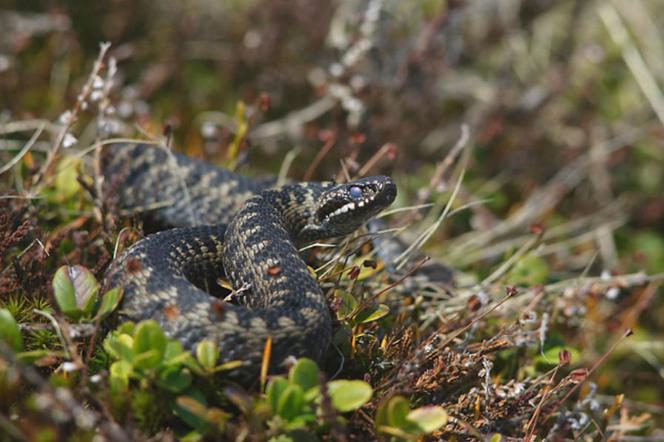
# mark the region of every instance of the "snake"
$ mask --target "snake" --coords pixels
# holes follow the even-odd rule
[[[214,342],[218,351],[218,363],[236,362],[236,368],[229,374],[245,379],[255,376],[262,367],[266,346],[270,346],[269,369],[285,367],[291,357],[321,361],[330,343],[333,323],[326,296],[301,256],[300,249],[319,240],[342,237],[351,234],[394,201],[397,191],[394,181],[386,176],[366,177],[344,183],[307,181],[276,185],[273,179],[248,177],[172,151],[162,146],[143,143],[130,143],[106,146],[103,168],[105,184],[121,208],[140,212],[153,222],[171,228],[148,235],[127,248],[113,260],[104,277],[104,287],[121,287],[124,295],[117,315],[120,322],[155,320],[167,335],[192,353],[203,340]],[[233,289],[231,299],[218,297],[212,288],[219,287],[219,278],[225,278]]]

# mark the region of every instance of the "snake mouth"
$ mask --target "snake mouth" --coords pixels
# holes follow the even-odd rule
[[[318,220],[323,223],[346,222],[351,219],[363,222],[392,203],[396,195],[396,187],[394,183],[389,177],[378,176],[357,180],[350,183],[338,185],[322,196],[317,212]]]

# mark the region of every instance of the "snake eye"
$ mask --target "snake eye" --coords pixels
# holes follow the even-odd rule
[[[357,186],[351,186],[349,190],[350,197],[354,199],[354,200],[358,200],[362,198],[363,193],[361,188]]]

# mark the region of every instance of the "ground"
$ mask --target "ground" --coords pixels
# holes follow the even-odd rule
[[[182,438],[284,440],[308,437],[337,440],[443,439],[658,440],[664,438],[661,283],[664,279],[664,130],[663,6],[654,1],[508,0],[335,1],[138,1],[58,2],[9,0],[0,12],[0,151],[0,428],[1,440],[59,440]],[[263,377],[247,388],[228,385],[208,343],[194,356],[183,355],[149,323],[107,332],[120,294],[99,293],[97,287],[114,256],[153,228],[115,205],[111,183],[102,181],[99,168],[103,146],[114,140],[149,140],[247,175],[302,179],[335,179],[379,173],[393,176],[399,187],[398,199],[380,227],[412,247],[404,257],[395,256],[377,239],[349,258],[318,269],[336,319],[335,353],[319,367],[300,360],[287,377]]]

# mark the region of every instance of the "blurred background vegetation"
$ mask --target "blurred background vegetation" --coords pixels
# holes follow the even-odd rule
[[[593,379],[602,395],[625,394],[635,407],[662,422],[664,395],[664,306],[659,285],[664,267],[664,46],[664,3],[656,0],[420,0],[416,1],[204,0],[175,1],[121,0],[88,1],[2,0],[0,12],[0,165],[10,160],[33,133],[7,129],[18,121],[49,121],[56,125],[81,93],[102,42],[111,42],[110,55],[118,62],[110,93],[113,109],[101,116],[83,109],[72,131],[79,148],[91,145],[98,136],[136,136],[160,138],[166,130],[178,150],[220,164],[243,130],[239,169],[249,173],[278,173],[287,154],[296,155],[288,175],[300,180],[325,145],[332,144],[313,175],[319,180],[339,173],[341,163],[352,174],[383,148],[371,170],[395,176],[400,186],[399,205],[430,201],[439,204],[448,200],[460,171],[435,179],[446,156],[461,139],[464,177],[453,207],[468,207],[444,222],[423,249],[458,271],[457,284],[469,286],[488,277],[538,229],[543,229],[543,240],[500,281],[526,287],[558,287],[547,302],[553,338],[576,350],[579,364],[591,365],[627,327],[636,333],[610,355]],[[580,276],[611,278],[639,272],[660,276],[648,284],[627,288],[616,283],[604,291],[579,294],[573,281]],[[20,193],[19,178],[2,175],[5,194]],[[57,229],[58,219],[38,218],[42,231]],[[48,148],[48,133],[34,145],[35,155]],[[438,217],[433,211],[415,220],[425,225]],[[404,238],[412,241],[419,231],[414,227]]]

